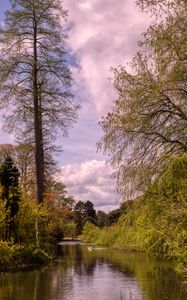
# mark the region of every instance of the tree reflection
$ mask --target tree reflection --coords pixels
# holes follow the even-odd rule
[[[124,300],[140,300],[144,299],[149,300],[161,300],[165,299],[176,300],[182,300],[186,299],[187,293],[183,291],[178,283],[177,277],[170,265],[155,258],[143,254],[121,251],[110,249],[101,249],[93,248],[92,252],[87,251],[87,245],[70,245],[59,246],[57,252],[58,256],[52,264],[40,270],[36,270],[31,272],[21,272],[9,274],[0,274],[0,300],[18,300],[22,299],[27,300],[81,300],[86,299],[93,300]]]

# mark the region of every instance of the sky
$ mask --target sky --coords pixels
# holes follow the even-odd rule
[[[111,211],[119,206],[119,197],[115,191],[116,182],[111,176],[114,171],[110,165],[105,163],[108,158],[101,153],[97,152],[96,142],[99,142],[103,134],[102,129],[98,123],[111,109],[115,100],[117,99],[117,95],[113,87],[111,67],[116,67],[120,65],[126,65],[132,58],[138,49],[138,41],[141,37],[141,33],[144,32],[150,23],[150,19],[148,15],[141,13],[135,4],[135,0],[63,0],[63,6],[68,12],[67,28],[69,37],[67,41],[68,50],[75,63],[70,66],[73,79],[73,88],[75,95],[75,99],[81,104],[78,121],[69,132],[69,136],[66,138],[59,136],[56,142],[63,147],[63,152],[58,155],[57,159],[61,168],[61,173],[60,177],[66,185],[69,193],[74,196],[75,199],[84,201],[89,200],[93,202],[97,210]],[[7,135],[1,127],[0,132],[0,143],[12,143],[14,139],[14,135]],[[9,6],[9,0],[0,0],[0,21],[2,21],[4,12]]]

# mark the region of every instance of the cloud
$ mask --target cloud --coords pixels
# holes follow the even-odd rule
[[[59,140],[63,146],[64,151],[59,159],[61,163],[69,163],[82,162],[95,159],[100,160],[104,159],[101,153],[96,153],[96,143],[99,142],[103,134],[102,128],[97,124],[101,119],[101,115],[105,115],[111,109],[113,102],[117,97],[113,87],[112,80],[108,79],[113,75],[110,71],[111,66],[115,67],[121,64],[123,65],[130,60],[137,49],[137,42],[140,38],[141,33],[148,25],[150,20],[137,10],[134,4],[134,0],[73,0],[63,0],[64,8],[69,10],[69,14],[67,28],[69,28],[69,36],[68,43],[72,64],[71,70],[74,81],[74,93],[77,100],[81,103],[82,107],[77,124],[71,130],[68,139],[63,140]]]
[[[137,42],[140,38],[141,32],[144,31],[150,22],[150,19],[139,12],[134,0],[81,0],[77,1],[73,0],[64,0],[64,6],[69,10],[69,21],[71,29],[69,33],[69,44],[80,65],[80,70],[72,68],[73,76],[80,91],[82,90],[86,91],[88,100],[95,110],[98,117],[109,111],[116,96],[113,88],[112,83],[109,79],[112,75],[110,71],[110,66],[115,67],[122,64],[123,65],[130,61],[133,55],[136,51],[138,47]]]
[[[61,178],[67,187],[69,193],[73,195],[76,200],[86,201],[89,200],[94,203],[95,208],[98,210],[102,209],[106,211],[114,209],[117,207],[115,189],[115,180],[111,177],[114,171],[111,167],[106,165],[105,161],[92,160],[90,161],[86,161],[82,163],[66,164],[61,170]]]
[[[15,138],[13,134],[8,134],[6,131],[5,133],[3,128],[4,124],[3,119],[3,115],[0,111],[0,144],[11,144],[12,142],[12,145],[15,141]]]
[[[61,161],[67,163],[63,169],[63,179],[69,190],[78,200],[91,200],[97,208],[108,210],[115,208],[115,181],[111,179],[112,168],[105,166],[104,157],[100,154],[96,153],[96,143],[100,140],[103,133],[98,123],[102,115],[105,115],[111,109],[113,102],[117,97],[113,85],[112,80],[108,79],[113,76],[109,68],[125,64],[130,61],[138,48],[137,42],[150,23],[150,19],[146,16],[139,12],[135,5],[135,0],[64,0],[64,6],[69,12],[67,28],[69,28],[69,36],[68,45],[70,49],[73,63],[71,68],[74,81],[74,87],[75,93],[82,105],[78,122],[75,127],[71,130],[69,138],[64,141],[64,150]]]
[[[0,133],[0,144],[13,144],[15,139],[14,140],[14,136],[12,135],[1,132]]]

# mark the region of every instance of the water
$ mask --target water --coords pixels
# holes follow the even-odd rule
[[[187,293],[179,283],[176,275],[170,264],[144,254],[123,251],[93,246],[92,252],[88,250],[88,245],[84,244],[66,242],[58,246],[57,259],[50,265],[39,270],[23,272],[0,274],[0,300],[187,300]]]

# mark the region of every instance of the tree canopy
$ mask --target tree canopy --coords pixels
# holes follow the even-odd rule
[[[144,34],[143,39],[139,42],[140,50],[134,57],[130,65],[131,71],[122,65],[113,69],[114,77],[114,85],[118,94],[118,98],[115,104],[112,112],[102,119],[101,124],[105,134],[99,146],[103,150],[110,155],[111,163],[119,168],[118,175],[118,186],[120,191],[128,197],[145,189],[151,182],[155,181],[170,157],[173,155],[179,155],[187,151],[187,93],[186,78],[187,80],[186,31],[187,25],[184,1],[145,1],[141,0],[137,3],[142,5],[143,8],[160,9],[164,17],[159,23],[152,24]],[[165,10],[168,4],[172,9]],[[159,8],[156,4],[160,4]]]

